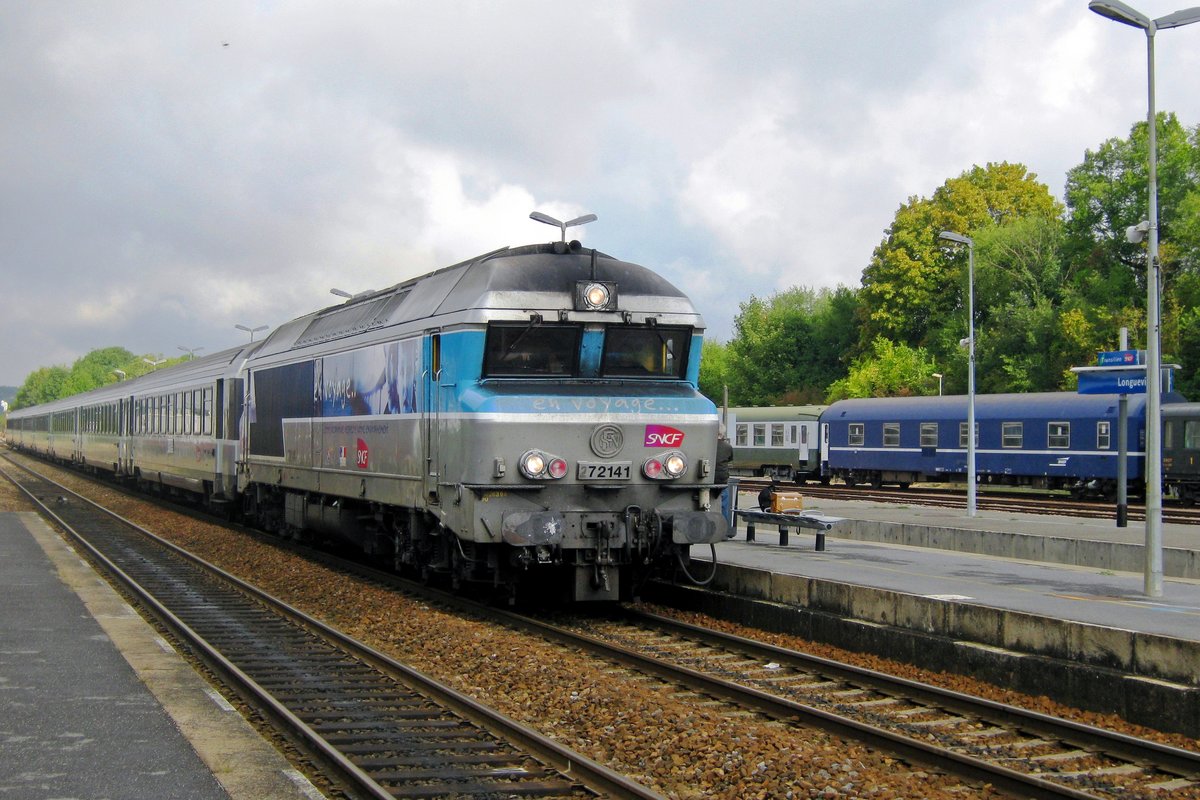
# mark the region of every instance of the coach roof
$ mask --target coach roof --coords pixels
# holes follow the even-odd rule
[[[1117,417],[1119,395],[1080,395],[1067,392],[982,394],[975,399],[977,417],[994,420],[1007,417],[1013,420]],[[966,419],[968,403],[968,395],[926,396],[890,398],[862,398],[837,401],[822,414],[822,421],[887,422],[916,421],[935,421],[941,419]],[[1139,413],[1145,401],[1143,396],[1131,395],[1128,400],[1131,414]]]

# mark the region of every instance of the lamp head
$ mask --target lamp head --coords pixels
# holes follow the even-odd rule
[[[1118,22],[1145,30],[1149,30],[1151,25],[1150,18],[1118,0],[1091,0],[1088,5],[1089,9],[1100,15]]]
[[[1131,226],[1126,229],[1126,238],[1129,243],[1134,244],[1140,244],[1145,238],[1146,234],[1149,230],[1150,224],[1147,219],[1134,226]]]

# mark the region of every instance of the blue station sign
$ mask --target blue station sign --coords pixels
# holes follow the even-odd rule
[[[1077,394],[1146,394],[1146,370],[1142,369],[1091,371],[1078,373],[1078,381]]]
[[[1097,366],[1133,366],[1145,364],[1145,351],[1141,350],[1121,350],[1117,351],[1098,352],[1097,357]]]

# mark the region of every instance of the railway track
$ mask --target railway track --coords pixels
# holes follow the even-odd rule
[[[808,497],[886,503],[899,503],[937,507],[963,507],[965,503],[965,492],[937,488],[911,487],[907,490],[803,484],[799,485],[780,483],[778,487],[785,491],[794,491]],[[981,491],[977,496],[978,509],[1015,513],[1023,513],[1105,519],[1115,517],[1115,505],[1110,503],[995,491]],[[1166,506],[1163,510],[1163,521],[1172,523],[1200,525],[1200,508],[1187,508],[1180,506]],[[752,478],[740,480],[741,491],[756,493],[768,485],[769,480]],[[1143,505],[1129,504],[1127,518],[1131,521],[1143,521],[1145,512]]]
[[[985,782],[1018,797],[1045,798],[1151,797],[1161,799],[1200,796],[1200,753],[1187,751],[847,665],[645,613],[629,612],[617,619],[573,618],[555,624],[525,617],[509,617],[510,623],[687,687],[782,720],[824,728],[973,781]]]
[[[592,654],[626,669],[696,694],[696,704],[722,704],[734,716],[750,711],[792,724],[815,726],[865,742],[874,749],[957,776],[975,788],[985,783],[1014,796],[1069,798],[1133,797],[1166,800],[1200,797],[1200,755],[887,676],[656,617],[638,614],[619,618],[572,617],[552,622],[471,604],[458,598],[418,588],[429,599]],[[380,584],[415,588],[391,575],[322,556]]]
[[[1090,800],[1115,797],[1167,800],[1200,798],[1200,754],[794,651],[627,608],[615,616],[535,617],[481,604],[323,553],[314,556],[373,581],[422,595],[433,602],[582,651],[642,675],[697,694],[697,701],[729,704],[728,714],[755,712],[786,723],[820,728],[837,736],[850,738],[909,762],[926,765],[975,785],[989,785],[1015,797]]]
[[[245,700],[267,715],[315,763],[330,771],[352,797],[391,798],[510,797],[585,798],[598,794],[620,798],[655,798],[659,795],[375,651],[102,508],[45,477],[6,460],[0,470],[88,553],[95,563],[193,651]]]

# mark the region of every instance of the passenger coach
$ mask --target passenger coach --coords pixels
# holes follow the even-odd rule
[[[730,466],[734,474],[768,477],[786,481],[801,481],[820,478],[819,416],[824,407],[815,405],[776,407],[734,407],[726,410],[726,425],[734,453],[734,459]]]
[[[1118,395],[1085,395],[1062,393],[976,395],[976,469],[979,482],[1050,489],[1069,489],[1077,493],[1114,494],[1116,486],[1118,445]],[[835,402],[822,415],[824,472],[853,486],[859,484],[907,486],[913,482],[963,480],[967,466],[967,396],[852,399]],[[1144,474],[1145,396],[1129,395],[1127,478],[1134,483]]]
[[[1200,498],[1200,403],[1178,403],[1163,406],[1163,481],[1166,488],[1175,494],[1182,503],[1189,506],[1194,505]]]

